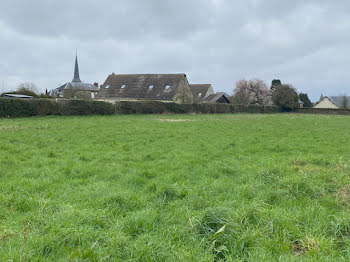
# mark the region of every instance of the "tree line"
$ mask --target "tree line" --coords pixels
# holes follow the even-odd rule
[[[232,102],[235,104],[250,105],[250,104],[263,105],[272,105],[272,104],[280,106],[286,109],[293,109],[299,107],[299,100],[302,102],[304,107],[311,107],[313,106],[306,93],[297,93],[296,89],[290,84],[283,84],[280,79],[276,79],[272,80],[270,88],[262,79],[252,79],[250,80],[241,80],[236,83],[236,86],[233,92]]]

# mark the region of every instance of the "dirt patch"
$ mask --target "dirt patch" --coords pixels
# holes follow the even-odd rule
[[[306,239],[302,241],[295,241],[293,247],[293,251],[294,255],[305,255],[311,252],[311,251],[318,252],[320,251],[320,244],[315,239],[308,237],[306,237]]]
[[[350,206],[350,184],[349,184],[340,188],[336,194],[337,201],[338,200],[342,202],[342,203],[347,205]]]
[[[194,120],[184,119],[157,119],[158,121],[165,122],[191,122]]]

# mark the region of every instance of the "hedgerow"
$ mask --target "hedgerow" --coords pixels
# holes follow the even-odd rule
[[[109,103],[97,101],[69,100],[58,100],[58,101],[46,99],[32,99],[28,100],[20,99],[14,99],[0,98],[0,117],[27,117],[34,116],[57,115],[110,115],[115,113],[115,106]]]

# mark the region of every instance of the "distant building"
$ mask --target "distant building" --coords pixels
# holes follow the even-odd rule
[[[61,86],[55,89],[51,90],[48,94],[53,97],[59,97],[71,99],[82,99],[86,100],[93,99],[96,97],[97,93],[100,89],[94,85],[86,83],[83,83],[80,79],[79,72],[78,59],[76,54],[75,63],[75,67],[73,80],[70,82],[68,82]]]
[[[346,108],[350,108],[350,96],[329,96],[329,97],[321,95],[319,102],[318,101],[314,107],[315,108],[328,108],[332,109]]]
[[[107,78],[103,85],[102,85],[98,94],[97,99],[111,102],[116,101],[135,101],[146,100],[170,102],[183,103],[193,103],[193,96],[190,89],[186,74],[126,74],[118,75],[113,73],[107,77]]]
[[[217,93],[209,95],[209,96],[202,100],[203,103],[217,103],[230,104],[229,95],[223,92],[217,92]]]
[[[304,102],[302,102],[299,98],[298,100],[299,108],[303,108],[304,106]]]
[[[229,97],[230,96],[223,92],[214,93],[213,89],[211,84],[191,84],[190,87],[193,96],[196,103],[230,103]]]
[[[199,103],[203,101],[204,99],[213,94],[214,94],[213,88],[212,88],[211,84],[192,84],[190,85],[190,89],[191,91],[193,96],[194,102]]]
[[[26,95],[18,94],[4,94],[3,97],[7,98],[11,98],[26,99],[31,99],[35,97]]]

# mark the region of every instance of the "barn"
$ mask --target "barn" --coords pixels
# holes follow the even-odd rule
[[[103,85],[100,88],[97,99],[109,102],[120,101],[136,101],[145,100],[169,102],[184,103],[193,103],[193,96],[190,89],[186,74],[116,74],[112,73],[107,78]]]

